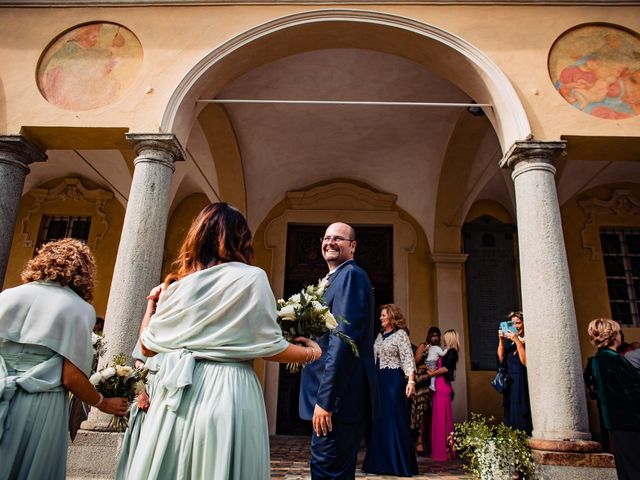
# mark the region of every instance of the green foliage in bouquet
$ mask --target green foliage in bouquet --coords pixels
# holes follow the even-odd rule
[[[354,341],[343,332],[337,330],[338,322],[329,309],[324,298],[324,291],[327,285],[326,281],[322,281],[317,285],[311,285],[304,289],[298,294],[293,295],[286,301],[282,299],[278,300],[278,323],[286,340],[292,342],[297,337],[303,336],[314,340],[328,332],[336,336],[349,345],[354,355],[359,356],[358,348]],[[294,373],[305,366],[298,363],[288,363],[287,368]],[[349,324],[345,319],[340,319],[342,323]]]
[[[496,422],[493,417],[487,418],[477,413],[472,413],[470,420],[455,425],[453,436],[454,446],[461,457],[467,460],[465,470],[476,478],[482,480],[511,480],[515,478],[523,478],[530,479],[534,478],[534,465],[526,433]]]
[[[126,357],[122,354],[115,356],[107,367],[93,374],[90,378],[90,382],[95,386],[96,390],[104,396],[109,398],[116,397],[125,397],[130,403],[140,392],[144,391],[146,384],[147,370],[144,368],[135,368],[126,365]],[[111,426],[115,432],[122,432],[128,427],[128,420],[124,417],[112,416]]]

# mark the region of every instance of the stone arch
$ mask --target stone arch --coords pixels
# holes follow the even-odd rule
[[[362,10],[329,9],[300,13],[276,19],[253,28],[235,37],[209,53],[187,73],[174,92],[167,105],[161,123],[161,130],[175,133],[182,141],[187,135],[200,108],[197,102],[203,92],[214,95],[232,80],[258,66],[285,56],[321,48],[356,47],[399,55],[425,65],[454,83],[479,103],[489,103],[493,107],[484,109],[496,132],[504,152],[516,141],[528,138],[531,134],[529,122],[518,95],[506,76],[487,55],[463,39],[440,28],[400,16]],[[410,44],[415,48],[406,48]]]

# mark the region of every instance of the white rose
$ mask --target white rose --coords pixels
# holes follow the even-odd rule
[[[90,383],[95,386],[95,385],[99,384],[102,379],[103,378],[101,373],[99,372],[95,372],[97,373],[92,374],[90,378],[89,379]]]
[[[300,303],[301,298],[300,294],[295,294],[291,296],[289,300],[290,301],[295,303],[298,304]]]
[[[319,302],[314,300],[313,302],[312,300],[312,306],[315,311],[319,313],[321,313],[325,310],[328,309]]]
[[[321,295],[327,287],[329,282],[327,278],[323,278],[320,282],[319,281],[317,293]]]
[[[136,395],[144,391],[145,389],[145,382],[142,380],[138,380],[140,381],[136,381],[133,385],[133,390]]]
[[[117,375],[123,377],[130,377],[133,373],[133,368],[128,366],[117,365],[115,368],[116,368]]]
[[[295,312],[295,307],[292,305],[287,305],[278,311],[278,316],[286,320],[295,320],[296,317]]]
[[[114,367],[110,367],[105,369],[104,369],[100,372],[103,379],[108,379],[115,375],[116,374],[116,370]]]
[[[93,332],[91,334],[91,341],[93,346],[96,346],[99,340],[100,340],[100,336]]]
[[[327,311],[324,316],[325,324],[328,329],[332,330],[336,328],[337,326],[337,322],[335,318],[332,313],[328,310]]]

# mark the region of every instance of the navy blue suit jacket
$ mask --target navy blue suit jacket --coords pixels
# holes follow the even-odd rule
[[[315,404],[332,413],[332,418],[345,422],[357,422],[365,420],[367,415],[376,413],[379,408],[378,402],[377,379],[373,354],[374,326],[374,305],[373,290],[367,274],[352,259],[338,267],[332,276],[325,294],[325,298],[331,311],[338,321],[338,329],[351,337],[357,344],[359,351],[359,358],[354,355],[349,345],[334,335],[326,334],[316,340],[323,352],[321,359],[307,366],[302,372],[299,402],[299,414],[303,420],[312,420]]]

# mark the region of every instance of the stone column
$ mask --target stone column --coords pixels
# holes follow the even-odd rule
[[[528,378],[534,430],[532,436],[539,439],[562,440],[590,439],[577,327],[572,292],[554,176],[555,170],[552,163],[565,147],[565,142],[540,142],[528,141],[516,143],[505,156],[501,165],[514,169],[512,176],[515,185],[521,276],[521,288],[525,327]]]
[[[610,467],[610,459],[589,453],[599,451],[599,444],[590,441],[578,332],[556,187],[554,181],[555,169],[552,163],[565,149],[566,143],[561,141],[553,142],[521,141],[513,145],[501,161],[501,166],[513,169],[512,177],[515,185],[521,278],[521,290],[525,329],[529,391],[533,424],[531,445],[541,478],[591,478],[604,472],[589,470]],[[577,463],[576,455],[585,457]],[[579,465],[580,474],[573,471]],[[604,468],[610,474],[611,468]]]
[[[462,348],[459,353],[459,357],[456,369],[456,378],[454,384],[455,397],[452,404],[454,421],[461,422],[466,420],[468,411],[465,345],[463,279],[463,267],[468,255],[451,253],[435,253],[431,256],[436,268],[437,315],[439,327],[443,333],[449,329],[454,329],[459,335]]]
[[[7,266],[22,193],[26,176],[30,170],[28,165],[33,162],[46,160],[47,155],[21,135],[0,136],[0,275],[0,291],[3,284]]]
[[[174,134],[126,134],[127,140],[132,143],[137,155],[131,188],[110,291],[105,321],[106,350],[99,362],[99,368],[105,366],[114,356],[121,353],[129,357],[137,341],[139,328],[146,306],[146,297],[149,291],[160,282],[164,243],[169,205],[169,197],[172,175],[175,169],[174,163],[186,157]],[[89,419],[82,427],[97,430],[106,429],[109,417],[98,414],[94,408]]]

